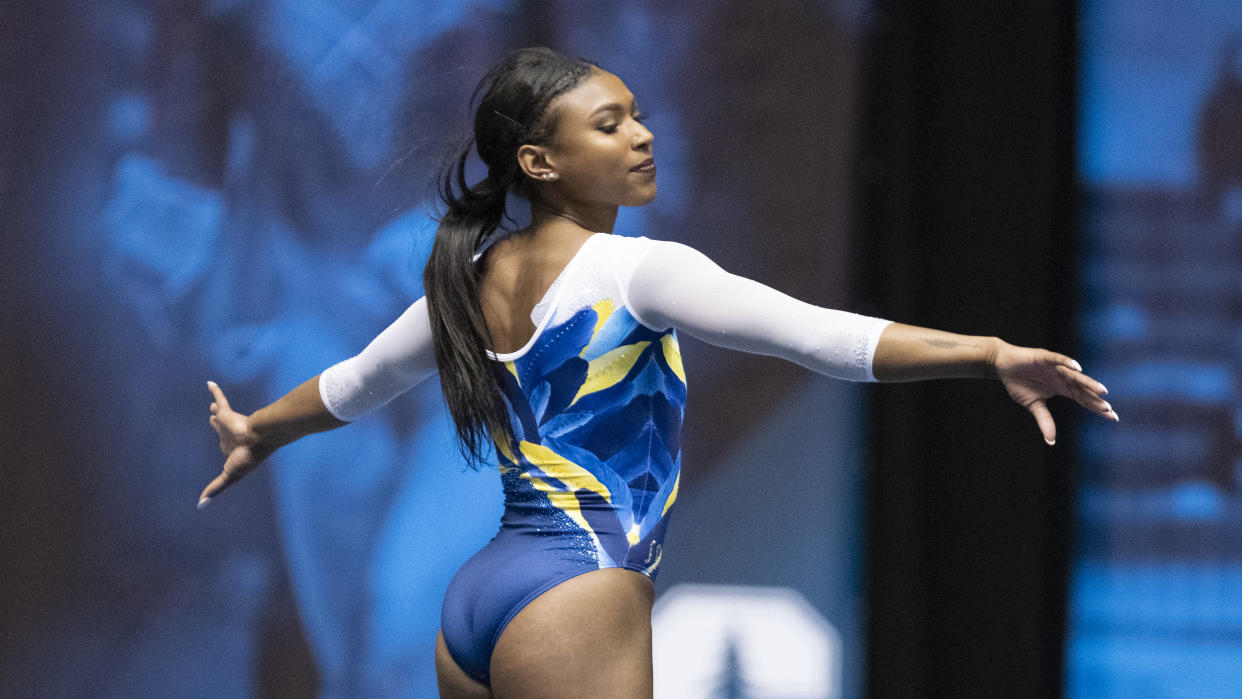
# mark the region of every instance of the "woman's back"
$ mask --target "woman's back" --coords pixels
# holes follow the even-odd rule
[[[584,231],[574,230],[564,232],[550,231],[547,235],[539,236],[532,233],[518,234],[501,239],[488,248],[481,259],[483,270],[480,287],[482,309],[492,341],[492,351],[509,354],[523,347],[533,335],[536,323],[532,321],[531,314],[591,234]]]

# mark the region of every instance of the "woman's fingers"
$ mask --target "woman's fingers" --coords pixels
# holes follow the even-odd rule
[[[213,413],[219,410],[231,410],[227,399],[217,384],[213,381],[207,381],[207,386],[214,399],[211,409]]]
[[[227,457],[221,473],[209,483],[199,496],[198,509],[204,508],[215,496],[245,475],[256,464],[254,452],[245,445],[239,436],[245,433],[245,417],[233,412],[223,392],[215,382],[207,381],[207,386],[214,400],[210,405],[209,423],[219,436],[221,450]]]
[[[1028,409],[1035,418],[1038,426],[1045,442],[1049,445],[1054,445],[1056,438],[1056,426],[1051,414],[1043,400],[1036,400],[1027,405]]]
[[[248,450],[240,447],[233,450],[227,458],[220,474],[210,482],[202,492],[198,504],[198,508],[202,509],[219,493],[240,479],[254,467],[253,454]]]
[[[214,497],[241,477],[234,472],[226,468],[216,478],[212,480],[202,492],[197,505],[197,509],[202,509],[208,505]]]
[[[1070,378],[1073,383],[1082,390],[1092,395],[1098,399],[1102,400],[1101,396],[1109,394],[1107,388],[1100,382],[1087,375],[1080,372],[1075,372]]]
[[[202,492],[198,501],[197,508],[201,510],[209,504],[214,496],[230,484],[226,473],[222,472],[219,476],[212,480]]]
[[[1067,356],[1041,350],[1024,350],[1018,348],[1019,352],[1026,352],[1025,356],[1016,354],[1006,359],[1010,362],[1000,371],[1011,396],[1030,411],[1035,418],[1044,440],[1051,445],[1056,441],[1056,426],[1046,402],[1050,397],[1059,395],[1072,399],[1084,408],[1115,421],[1120,421],[1109,402],[1102,397],[1109,392],[1102,383],[1083,373],[1080,363]]]
[[[219,438],[219,445],[221,452],[227,455],[236,445],[232,435],[222,422],[219,417],[212,415],[209,419],[210,424],[216,431]]]
[[[1056,363],[1078,372],[1082,372],[1082,368],[1079,362],[1068,356],[1056,353],[1051,353],[1053,356]]]
[[[1071,369],[1063,367],[1056,367],[1065,387],[1057,392],[1062,395],[1072,399],[1087,408],[1093,410],[1099,410],[1105,403],[1096,389],[1094,382],[1084,375]]]
[[[1085,408],[1115,421],[1119,421],[1119,418],[1109,402],[1102,397],[1108,392],[1105,386],[1098,381],[1080,372],[1068,370],[1060,367],[1058,368],[1066,382],[1069,390],[1065,395],[1073,399]]]

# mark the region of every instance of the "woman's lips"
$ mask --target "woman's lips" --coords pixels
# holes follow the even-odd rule
[[[655,174],[655,167],[654,158],[649,158],[631,169],[631,171],[647,174]]]

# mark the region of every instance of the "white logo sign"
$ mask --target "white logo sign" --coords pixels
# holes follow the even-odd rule
[[[654,689],[656,698],[708,698],[721,699],[773,697],[806,699],[837,698],[841,693],[841,643],[839,634],[801,594],[789,588],[709,585],[676,585],[658,600],[653,610]]]

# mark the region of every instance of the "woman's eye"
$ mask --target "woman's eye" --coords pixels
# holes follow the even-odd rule
[[[648,119],[648,115],[645,113],[635,113],[632,117],[634,120],[640,123],[644,122]]]
[[[599,127],[599,130],[607,134],[612,134],[616,132],[618,128],[618,124],[608,124]]]

